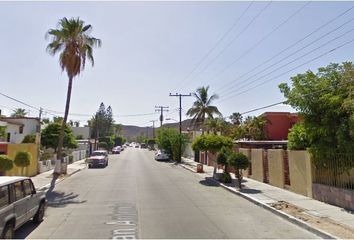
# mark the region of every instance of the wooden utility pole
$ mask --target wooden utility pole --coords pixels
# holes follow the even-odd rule
[[[168,108],[169,108],[168,106],[164,107],[166,106],[155,106],[155,112],[160,112],[160,127],[162,127],[163,121],[163,112],[168,112]]]

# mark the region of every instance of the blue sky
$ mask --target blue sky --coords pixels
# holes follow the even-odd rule
[[[66,97],[67,77],[61,70],[58,63],[58,56],[52,57],[45,50],[48,41],[44,38],[46,31],[56,27],[59,19],[65,17],[79,17],[93,27],[92,35],[103,40],[102,48],[94,50],[95,66],[87,65],[85,70],[74,82],[70,112],[93,115],[101,102],[112,106],[114,115],[119,115],[114,119],[119,123],[143,126],[152,125],[149,121],[158,119],[158,114],[142,116],[119,117],[123,115],[154,113],[154,107],[158,105],[170,106],[166,117],[178,120],[178,97],[169,97],[169,93],[190,93],[200,86],[210,86],[210,93],[217,93],[221,98],[215,102],[224,116],[228,116],[233,112],[243,112],[285,100],[277,87],[280,82],[290,82],[290,77],[308,70],[315,70],[332,62],[353,61],[354,43],[349,43],[331,53],[327,52],[352,40],[354,21],[350,21],[353,15],[354,9],[350,11],[253,71],[251,70],[298,41],[319,27],[353,6],[354,2],[297,2],[209,2],[0,2],[0,30],[2,34],[0,40],[1,56],[0,60],[2,85],[0,92],[37,107],[63,112]],[[6,115],[11,113],[11,109],[20,107],[28,109],[31,116],[38,116],[38,111],[22,105],[0,95],[0,107]],[[279,105],[274,107],[250,113],[246,115],[258,115],[265,111],[296,111],[287,106]],[[185,97],[183,101],[183,113],[192,105],[193,97]],[[83,124],[91,117],[72,115],[68,119],[79,120]],[[280,27],[279,25],[296,12],[298,12]],[[320,37],[342,25],[342,27],[321,38]],[[48,112],[43,117],[53,117]],[[238,18],[238,23],[231,28]],[[310,60],[322,55],[317,60]]]

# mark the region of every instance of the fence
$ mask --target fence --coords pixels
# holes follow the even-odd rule
[[[55,165],[55,159],[50,159],[52,160],[39,161],[39,171],[40,173],[48,171],[54,169]],[[78,150],[80,151],[76,151],[72,152],[71,157],[72,155],[72,162],[78,161],[82,159],[86,158],[86,151],[84,150]],[[71,162],[69,156],[63,158],[64,160],[64,162],[69,163]]]
[[[313,165],[314,163],[313,171],[313,175],[314,183],[316,183],[334,187],[345,189],[349,189],[354,190],[354,155],[344,154],[332,154],[321,158],[317,157],[318,158],[313,158]]]

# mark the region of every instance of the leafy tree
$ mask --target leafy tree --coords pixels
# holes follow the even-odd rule
[[[242,153],[238,153],[233,152],[229,155],[228,159],[228,162],[230,166],[234,167],[235,171],[236,178],[238,179],[239,188],[241,189],[242,187],[242,178],[243,178],[242,174],[242,170],[246,170],[250,164],[248,158]]]
[[[216,135],[206,134],[208,135],[203,135],[196,138],[194,140],[192,144],[192,148],[195,152],[196,150],[203,151],[208,151],[215,155],[224,147],[229,148],[231,148],[233,143],[232,144],[232,140],[228,137]],[[215,161],[214,166],[214,176],[216,173],[217,165]]]
[[[113,118],[112,108],[110,106],[106,109],[104,104],[103,101],[100,105],[98,110],[93,117],[89,121],[89,125],[91,129],[91,137],[97,139],[102,136],[108,136],[113,134],[114,119]]]
[[[82,140],[83,139],[83,135],[77,135],[76,138],[76,140]]]
[[[309,143],[309,149],[315,161],[315,166],[325,168],[329,165],[327,161],[332,161],[331,157],[333,153],[349,154],[354,155],[354,107],[353,88],[354,68],[352,62],[345,62],[342,64],[331,64],[325,67],[319,68],[317,73],[310,71],[291,77],[292,87],[285,83],[279,85],[280,90],[288,100],[287,103],[298,110],[303,122],[303,128]],[[336,161],[337,169],[349,169],[353,168],[354,163],[346,161]],[[333,174],[338,175],[343,171],[340,171]]]
[[[219,116],[223,115],[219,112],[219,111],[217,107],[211,105],[214,100],[218,99],[218,95],[214,94],[209,97],[208,93],[209,87],[209,86],[205,87],[201,87],[197,89],[195,93],[193,93],[193,95],[196,99],[196,101],[194,102],[192,107],[188,110],[186,114],[191,117],[193,117],[192,122],[193,125],[198,126],[202,126],[202,134],[204,134],[204,125],[206,117],[211,118],[213,118],[215,114]]]
[[[241,125],[243,119],[242,115],[238,112],[233,113],[230,117],[229,117],[232,123],[233,124],[239,126],[237,125]]]
[[[180,159],[181,154],[184,152],[188,138],[184,135],[180,135],[179,133],[176,129],[172,128],[159,128],[157,131],[157,136],[156,141],[158,145],[159,148],[165,150],[175,161],[179,161]],[[181,146],[182,152],[180,150],[180,142],[183,144]]]
[[[21,108],[16,108],[11,115],[11,117],[25,117],[27,114],[26,110]]]
[[[46,148],[53,148],[56,153],[58,149],[60,130],[61,132],[61,124],[59,123],[49,123],[46,128],[42,130],[41,137],[41,145]],[[68,125],[65,125],[64,134],[64,139],[63,146],[66,148],[75,148],[77,147],[77,143],[71,129]]]
[[[306,150],[309,146],[310,148],[310,143],[303,123],[297,123],[291,128],[289,133],[288,136],[288,149],[291,150]]]
[[[217,164],[222,165],[224,168],[224,172],[227,172],[228,161],[228,157],[231,153],[232,150],[229,147],[223,146],[217,156]]]
[[[104,142],[108,145],[107,146],[106,150],[111,150],[114,146],[115,143],[113,139],[111,138],[113,137],[107,136],[103,137],[100,137],[99,139],[99,143]]]
[[[17,152],[14,160],[14,164],[18,167],[21,167],[21,174],[23,177],[24,173],[23,172],[25,167],[29,166],[31,161],[31,157],[30,153],[24,151],[21,151]]]
[[[22,143],[35,143],[36,141],[36,135],[34,134],[30,134],[26,135],[22,141]]]
[[[55,116],[53,118],[53,122],[62,124],[63,120],[63,117]]]
[[[6,126],[0,126],[0,139],[7,137],[6,136]]]
[[[115,137],[114,138],[114,142],[116,146],[120,146],[124,144],[126,141],[126,139],[122,136],[117,136]]]
[[[75,127],[79,127],[80,125],[80,121],[75,121],[74,124]]]
[[[8,171],[12,169],[13,167],[13,161],[6,155],[0,155],[0,171],[1,175],[4,175],[6,171]]]
[[[60,53],[60,65],[63,71],[65,70],[69,78],[66,102],[65,110],[58,143],[57,150],[58,159],[61,159],[62,148],[64,143],[64,139],[66,124],[69,112],[73,79],[77,76],[84,70],[87,58],[94,66],[93,47],[97,47],[101,46],[101,40],[94,38],[89,34],[92,29],[92,25],[85,25],[84,21],[72,18],[70,19],[64,18],[59,21],[59,29],[50,29],[47,33],[47,37],[51,36],[51,40],[47,47],[48,52],[53,55]],[[61,170],[66,174],[66,169]]]
[[[107,142],[99,142],[98,146],[99,146],[100,149],[104,149],[108,151],[109,150]]]
[[[50,123],[50,119],[48,118],[44,118],[43,117],[42,122],[46,124]]]
[[[212,131],[212,133],[216,135],[218,131],[222,135],[227,131],[228,127],[228,123],[222,118],[208,118],[206,121],[205,125],[208,130]]]

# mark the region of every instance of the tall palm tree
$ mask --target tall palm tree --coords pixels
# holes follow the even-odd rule
[[[15,110],[14,108],[12,115],[11,113],[11,117],[25,117],[27,114],[26,110],[21,108],[16,108]]]
[[[51,37],[50,42],[47,47],[47,51],[52,55],[59,53],[59,60],[62,71],[66,71],[69,79],[68,84],[67,95],[64,116],[60,133],[58,147],[57,158],[61,160],[64,132],[64,128],[66,124],[69,111],[73,79],[81,73],[85,69],[86,57],[91,63],[93,67],[94,63],[93,52],[93,47],[101,47],[101,40],[93,37],[90,34],[92,27],[91,25],[85,25],[84,21],[77,18],[66,19],[68,18],[63,18],[59,20],[58,29],[51,29],[46,33],[46,38]],[[66,175],[66,167],[60,171]]]
[[[214,115],[222,116],[217,107],[211,105],[214,100],[218,99],[218,95],[214,94],[209,97],[208,94],[209,86],[205,87],[201,87],[197,89],[195,93],[193,93],[193,95],[196,99],[196,101],[194,102],[192,107],[188,110],[186,114],[191,117],[193,117],[192,122],[193,125],[202,127],[202,134],[204,134],[204,124],[206,117],[210,118],[214,118]]]

